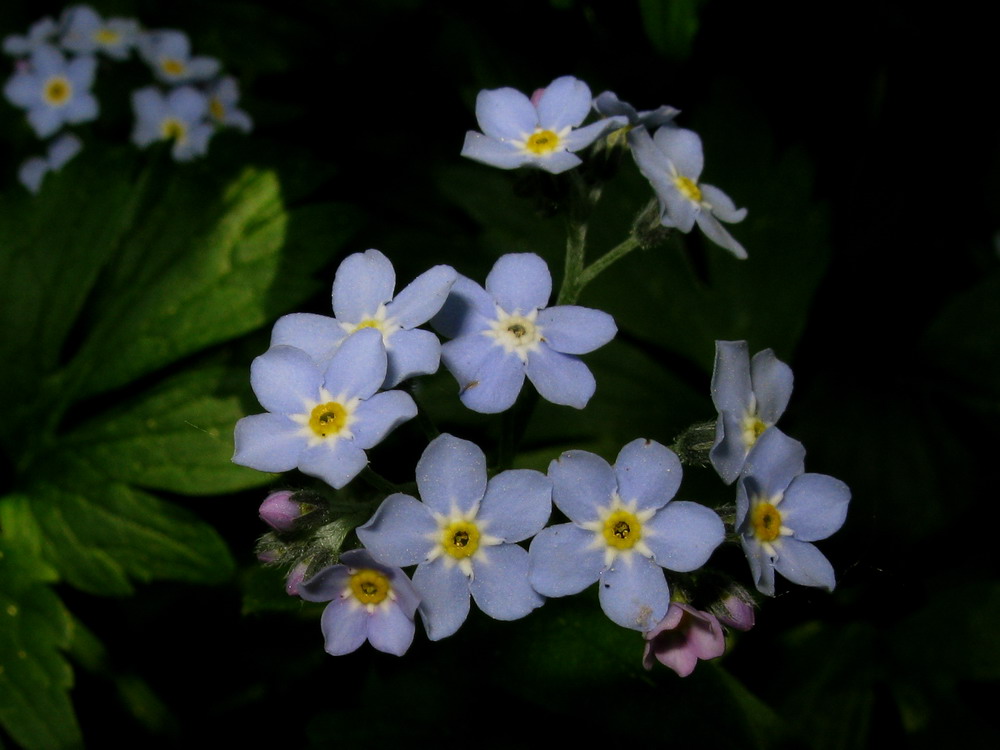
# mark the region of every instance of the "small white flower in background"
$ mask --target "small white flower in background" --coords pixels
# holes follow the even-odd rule
[[[59,27],[51,17],[45,17],[31,26],[26,36],[10,35],[4,38],[2,45],[4,53],[11,56],[24,56],[29,55],[40,46],[49,44],[53,37],[58,33]]]
[[[67,8],[62,17],[63,34],[60,41],[64,48],[73,52],[82,54],[93,53],[99,50],[117,60],[123,60],[127,58],[139,35],[139,24],[135,19],[113,18],[104,21],[90,6],[81,5]]]
[[[39,190],[43,179],[47,173],[58,171],[82,150],[82,141],[74,134],[65,134],[51,142],[45,157],[32,157],[25,161],[19,169],[18,176],[19,180],[31,193],[36,194]]]
[[[189,38],[183,32],[175,30],[160,30],[139,35],[137,44],[140,56],[151,66],[157,78],[165,83],[174,84],[192,81],[204,81],[215,75],[220,69],[220,62],[213,58],[201,56],[191,58]]]
[[[245,133],[249,132],[253,125],[251,117],[244,111],[236,107],[239,97],[238,83],[234,77],[228,76],[221,79],[208,89],[209,107],[209,113],[213,121],[219,125],[235,127]]]
[[[172,155],[176,161],[187,161],[206,153],[213,128],[206,120],[209,106],[207,97],[191,86],[185,86],[172,90],[166,97],[155,87],[147,87],[133,92],[132,99],[136,120],[131,140],[141,148],[161,140],[173,140]]]
[[[74,124],[95,119],[98,114],[98,102],[89,90],[93,82],[97,60],[91,56],[76,57],[68,62],[58,50],[51,46],[43,45],[32,51],[29,66],[17,71],[7,82],[4,88],[5,97],[15,105],[27,110],[27,119],[40,138],[45,138],[55,133],[66,123]]]

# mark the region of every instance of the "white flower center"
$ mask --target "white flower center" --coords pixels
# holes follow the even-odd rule
[[[634,552],[649,558],[653,557],[652,551],[643,540],[644,532],[643,526],[655,515],[657,509],[636,510],[637,500],[624,502],[616,491],[612,497],[610,505],[598,509],[598,520],[581,524],[584,529],[594,532],[595,536],[590,545],[590,549],[604,549],[604,565],[609,568],[620,555],[629,563]],[[644,533],[648,536],[648,530]]]
[[[538,309],[533,310],[527,315],[523,315],[518,312],[511,314],[507,313],[497,305],[496,311],[498,316],[490,323],[490,329],[482,333],[492,338],[498,345],[502,346],[507,354],[515,353],[523,362],[527,362],[529,352],[537,351],[544,339],[542,335],[543,328],[535,323],[538,313]]]
[[[387,309],[385,304],[379,304],[377,309],[372,315],[364,315],[360,321],[355,323],[340,322],[341,328],[349,335],[363,328],[373,328],[379,330],[382,335],[383,344],[388,351],[391,347],[390,342],[392,335],[402,327],[395,319],[387,315]]]

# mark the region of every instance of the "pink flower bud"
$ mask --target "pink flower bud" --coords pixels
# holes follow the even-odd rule
[[[654,658],[683,677],[690,675],[699,659],[711,659],[723,655],[725,648],[725,639],[719,621],[714,615],[697,610],[685,604],[672,602],[663,620],[652,630],[645,633],[646,643],[643,655],[643,665],[647,670],[652,669]]]

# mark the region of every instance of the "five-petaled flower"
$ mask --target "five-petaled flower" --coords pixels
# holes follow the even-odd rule
[[[251,369],[251,385],[261,404],[269,413],[245,417],[236,424],[234,463],[264,471],[279,472],[296,468],[339,489],[347,484],[367,465],[366,450],[375,446],[399,424],[416,416],[416,406],[409,394],[399,391],[377,392],[385,379],[386,355],[378,331],[363,329],[348,338],[322,370],[307,353],[288,346],[275,346],[254,360]]]
[[[322,366],[337,350],[346,337],[361,328],[373,328],[381,333],[388,357],[388,365],[384,387],[389,388],[414,375],[434,373],[438,368],[441,350],[439,339],[432,332],[415,329],[441,310],[456,277],[456,272],[450,266],[438,265],[422,274],[392,299],[396,281],[392,263],[378,249],[350,255],[341,263],[334,280],[332,298],[334,318],[308,313],[289,314],[279,319],[273,328],[271,344],[293,346],[306,352]]]
[[[787,407],[793,387],[793,374],[788,365],[778,360],[771,349],[763,350],[750,359],[746,341],[717,341],[715,362],[711,386],[712,398],[718,412],[715,441],[710,453],[710,462],[727,485],[735,481],[742,470],[748,453],[764,431],[776,423]]]
[[[69,7],[63,14],[62,25],[66,28],[60,41],[63,47],[77,53],[93,53],[99,50],[116,60],[125,60],[139,37],[139,24],[135,19],[113,18],[105,20],[91,7],[84,5]]]
[[[692,673],[699,659],[706,660],[720,657],[725,652],[725,637],[718,619],[712,614],[698,610],[684,603],[671,602],[666,615],[654,628],[644,634],[646,641],[643,656],[643,665],[648,670],[653,668],[654,659],[676,672],[682,678]]]
[[[482,163],[505,169],[512,169],[527,165],[535,166],[552,173],[561,173],[582,163],[581,159],[573,153],[588,146],[609,129],[626,125],[628,121],[622,117],[612,117],[579,128],[590,111],[592,104],[590,88],[583,82],[570,76],[559,77],[531,98],[511,87],[480,91],[476,101],[476,116],[483,133],[468,131],[461,154]]]
[[[464,276],[459,275],[442,310],[432,321],[435,328],[453,339],[442,347],[441,359],[459,382],[461,400],[469,408],[482,413],[502,412],[514,404],[526,376],[543,397],[554,403],[583,408],[596,390],[596,383],[590,371],[577,355],[593,351],[613,338],[617,330],[613,318],[602,311],[576,306],[546,307],[551,293],[551,276],[545,263],[537,254],[506,254],[497,261],[486,280],[485,289]]]
[[[666,616],[671,596],[663,568],[685,573],[703,566],[724,537],[724,524],[713,511],[697,503],[671,500],[680,486],[682,471],[680,461],[672,451],[656,442],[638,438],[622,448],[613,467],[596,454],[577,450],[566,452],[549,466],[549,475],[553,482],[553,502],[572,522],[553,526],[540,532],[530,545],[530,584],[545,596],[564,596],[577,593],[598,580],[601,607],[615,623],[634,630],[649,631]]]
[[[415,633],[414,616],[420,599],[411,582],[401,569],[380,564],[365,550],[352,550],[341,555],[339,564],[325,569],[297,587],[298,596],[308,601],[329,603],[322,616],[322,629],[325,639],[325,650],[332,655],[342,655],[355,651],[367,640],[378,650],[399,656],[403,655],[411,644]]]
[[[68,62],[58,50],[51,46],[42,45],[33,49],[28,67],[18,71],[9,79],[4,88],[4,95],[15,105],[27,110],[27,118],[39,138],[45,138],[55,133],[66,123],[75,124],[95,119],[98,114],[98,102],[90,92],[96,70],[96,59],[89,55],[76,57]]]
[[[737,487],[737,505],[736,528],[758,590],[767,595],[775,594],[774,574],[775,570],[794,583],[833,590],[836,575],[829,561],[811,542],[827,538],[841,527],[845,519],[851,493],[844,483],[830,476],[804,472],[805,449],[801,444],[774,427],[762,433],[749,454]]]
[[[209,79],[217,73],[220,67],[219,61],[213,58],[202,56],[192,57],[190,53],[190,43],[186,33],[176,30],[160,30],[139,35],[137,44],[140,56],[151,66],[155,75],[164,83],[173,84],[192,81],[201,81]]]
[[[493,618],[507,621],[521,618],[544,602],[528,583],[528,553],[516,543],[540,532],[551,512],[551,482],[545,475],[533,470],[506,470],[487,481],[485,454],[477,445],[444,433],[430,443],[417,464],[416,480],[422,502],[406,494],[389,495],[372,518],[357,530],[358,537],[376,559],[395,566],[418,565],[413,581],[421,597],[420,612],[430,639],[435,641],[453,634],[465,620],[470,609],[470,592],[480,609]]]
[[[141,148],[160,140],[172,141],[171,154],[176,161],[188,161],[207,152],[209,139],[214,131],[206,119],[209,104],[205,95],[192,86],[181,86],[171,91],[165,96],[155,87],[146,87],[132,93],[132,102],[136,120],[132,135],[133,142]]]

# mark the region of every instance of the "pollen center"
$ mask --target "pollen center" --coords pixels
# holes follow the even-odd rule
[[[746,414],[742,421],[742,437],[745,447],[749,450],[768,427],[768,425],[764,422],[755,414]]]
[[[165,118],[161,125],[161,135],[164,140],[174,139],[182,143],[186,140],[186,135],[187,129],[185,124],[180,120],[176,118]]]
[[[386,599],[389,594],[391,588],[388,578],[379,571],[372,569],[361,569],[350,576],[350,589],[356,599],[366,605],[377,605]]]
[[[536,155],[546,155],[560,149],[561,140],[558,134],[550,130],[538,130],[529,137],[525,144],[525,149],[530,152]]]
[[[627,510],[619,509],[609,514],[604,521],[603,530],[603,537],[608,545],[617,549],[630,549],[641,540],[641,522],[635,514]]]
[[[183,61],[172,58],[163,58],[160,63],[163,71],[170,76],[179,76],[185,73],[186,68]]]
[[[100,45],[113,45],[118,43],[122,36],[117,32],[109,28],[102,28],[93,33],[93,40]]]
[[[314,406],[309,419],[309,426],[318,437],[325,438],[338,435],[346,426],[348,415],[344,407],[339,402],[328,402]]]
[[[680,193],[685,197],[694,202],[700,203],[702,200],[702,194],[696,182],[685,176],[678,176],[674,178],[674,183]]]
[[[210,99],[209,106],[210,112],[213,118],[220,121],[224,119],[225,115],[225,109],[223,104],[217,96],[215,96]]]
[[[755,536],[762,542],[772,542],[780,536],[782,521],[781,513],[771,503],[761,502],[755,505],[751,514],[751,523]]]
[[[45,83],[43,93],[43,97],[46,103],[51,106],[60,106],[66,103],[70,99],[72,92],[72,86],[69,80],[62,76],[54,76]]]
[[[480,538],[480,533],[475,523],[462,520],[457,520],[452,522],[442,530],[441,543],[446,553],[459,560],[473,556],[479,548]]]
[[[367,328],[382,329],[379,321],[372,319],[366,319],[357,324],[356,330]]]
[[[515,314],[509,315],[498,307],[496,319],[492,321],[490,330],[483,332],[495,339],[497,344],[501,345],[507,353],[515,353],[523,361],[527,361],[528,353],[537,349],[542,339],[542,327],[535,323],[538,311],[534,310],[528,315]]]

